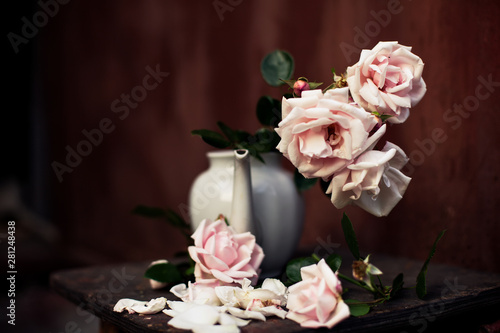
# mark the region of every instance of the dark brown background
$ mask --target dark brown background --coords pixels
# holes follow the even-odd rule
[[[296,58],[295,76],[306,76],[315,81],[329,81],[331,67],[341,71],[357,61],[360,48],[371,48],[379,41],[396,41],[409,46],[425,61],[424,77],[428,88],[427,94],[403,125],[390,127],[385,138],[399,145],[413,158],[412,181],[404,198],[387,218],[376,218],[352,206],[345,210],[355,225],[363,253],[382,253],[424,259],[436,235],[443,229],[448,229],[434,260],[481,270],[500,271],[499,222],[498,213],[500,154],[497,146],[500,141],[499,86],[476,106],[472,105],[481,76],[500,83],[500,4],[496,1],[252,1],[220,0],[231,8],[219,16],[212,1],[74,1],[61,7],[60,11],[40,33],[36,60],[40,67],[43,102],[50,148],[48,163],[65,161],[67,144],[74,149],[85,138],[81,131],[97,128],[102,118],[109,118],[115,127],[88,156],[59,182],[49,165],[47,172],[51,197],[51,220],[62,233],[61,255],[73,265],[164,258],[184,248],[184,241],[176,231],[159,221],[132,216],[129,211],[138,204],[176,208],[187,203],[188,192],[193,179],[208,166],[205,155],[211,148],[189,133],[192,129],[215,128],[216,121],[223,120],[231,126],[253,131],[259,127],[254,112],[257,99],[265,93],[279,98],[281,91],[267,86],[260,76],[259,65],[262,56],[275,49],[287,50]],[[317,187],[305,194],[307,209],[305,226],[300,244],[302,248],[312,248],[329,239],[345,248],[340,222],[342,211],[336,210]],[[142,83],[147,67],[158,66],[168,77],[122,120],[111,108],[112,102]],[[471,103],[472,111],[460,115],[447,110],[464,103]],[[383,27],[372,14],[393,10]],[[440,142],[429,144],[435,129],[441,129]],[[346,56],[341,48],[342,42],[358,50]],[[480,87],[479,94],[490,93]],[[424,149],[418,142],[426,142]]]

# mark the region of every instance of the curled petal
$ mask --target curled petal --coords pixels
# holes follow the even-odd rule
[[[144,301],[139,301],[131,299],[127,299],[127,298],[119,300],[115,305],[113,311],[117,312],[121,312],[127,310],[131,314],[135,313],[144,314],[154,314],[160,312],[165,308],[167,300],[163,297],[153,299],[148,302]]]
[[[227,311],[232,315],[239,318],[244,319],[254,319],[264,321],[266,321],[266,317],[262,313],[255,311],[249,311],[234,307],[227,307]]]

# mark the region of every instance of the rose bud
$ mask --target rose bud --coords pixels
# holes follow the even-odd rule
[[[310,87],[307,81],[302,80],[298,80],[294,83],[293,87],[294,95],[298,96],[299,98],[301,95],[302,91],[305,91],[310,89]]]

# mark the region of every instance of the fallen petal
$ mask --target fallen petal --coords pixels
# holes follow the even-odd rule
[[[253,310],[256,311],[260,312],[266,316],[276,316],[284,320],[287,314],[287,311],[284,310],[275,306],[268,306],[258,309]]]
[[[205,326],[199,326],[191,330],[195,333],[239,333],[240,329],[235,325],[215,325],[209,326],[203,325]]]
[[[160,312],[165,308],[166,304],[167,301],[165,297],[161,297],[159,298],[153,299],[145,304],[137,304],[132,306],[131,309],[136,312],[142,314],[154,314]]]
[[[144,301],[140,301],[132,299],[126,298],[122,299],[120,299],[115,305],[113,309],[113,311],[118,312],[122,312],[126,310],[131,314],[136,312],[132,310],[129,310],[134,306],[143,306],[148,302]]]
[[[182,329],[194,329],[200,326],[213,325],[217,323],[219,319],[220,314],[216,307],[211,306],[207,305],[196,305],[185,311],[178,314],[169,321],[168,324],[174,327]]]
[[[243,326],[247,325],[250,321],[251,320],[244,320],[240,318],[236,317],[226,313],[222,313],[220,314],[219,323],[222,325],[230,325]]]
[[[255,319],[263,321],[266,321],[265,315],[259,312],[243,310],[238,308],[232,307],[227,307],[227,310],[230,314],[239,318],[246,319]]]

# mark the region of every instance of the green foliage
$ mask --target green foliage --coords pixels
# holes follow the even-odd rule
[[[164,209],[156,207],[151,207],[142,205],[138,205],[132,210],[132,214],[139,215],[150,218],[166,218],[166,212]]]
[[[302,281],[301,273],[300,272],[301,268],[307,266],[312,265],[316,263],[315,259],[311,257],[304,257],[300,258],[293,259],[286,265],[287,284],[289,285]]]
[[[305,191],[311,188],[317,183],[318,179],[319,178],[309,178],[311,179],[306,178],[300,173],[299,173],[297,169],[295,169],[294,176],[294,181],[296,186],[300,193],[301,192]]]
[[[403,273],[399,273],[394,279],[392,283],[392,287],[390,290],[390,295],[389,293],[390,298],[394,297],[400,290],[402,290],[404,283],[404,277]]]
[[[342,261],[342,257],[339,255],[334,253],[328,256],[325,261],[329,266],[332,270],[333,272],[337,272],[339,269],[341,265]]]
[[[175,283],[179,283],[183,281],[183,277],[181,273],[177,267],[171,263],[160,263],[150,266],[146,271],[144,277],[155,280],[160,282],[172,284]]]
[[[372,111],[371,113],[377,117],[380,118],[380,119],[383,123],[387,121],[388,119],[392,117],[392,115],[382,114],[380,114],[380,113],[376,111]]]
[[[442,230],[437,237],[435,241],[432,246],[431,250],[418,275],[417,278],[416,290],[417,296],[421,299],[422,299],[426,296],[427,292],[426,285],[426,276],[428,268],[429,263],[431,259],[434,255],[436,250],[437,244],[439,241],[444,235],[446,231],[447,230]]]
[[[364,302],[359,301],[354,299],[347,299],[343,301],[349,306],[349,308],[351,316],[359,317],[360,316],[366,315],[370,310],[370,306]]]
[[[294,61],[292,56],[288,52],[280,50],[275,50],[264,57],[261,63],[261,73],[264,79],[268,84],[272,86],[277,87],[283,84],[282,80],[289,80],[293,74],[294,66]]]
[[[192,241],[191,236],[191,231],[189,223],[185,221],[182,217],[170,209],[165,209],[156,207],[152,207],[143,205],[138,205],[132,210],[132,214],[141,216],[149,218],[163,219],[169,224],[178,229],[186,238],[189,245]]]
[[[256,114],[259,121],[263,126],[277,127],[281,119],[281,102],[269,96],[262,96],[257,103],[256,110]]]
[[[360,260],[361,258],[359,251],[359,249],[357,239],[351,222],[347,215],[344,212],[341,222],[342,227],[347,244],[355,260]]]
[[[231,144],[231,142],[225,139],[224,136],[217,132],[210,130],[205,129],[201,129],[199,130],[194,130],[191,132],[193,135],[197,135],[201,137],[203,141],[212,146],[216,148],[221,148],[219,149],[228,148]]]

